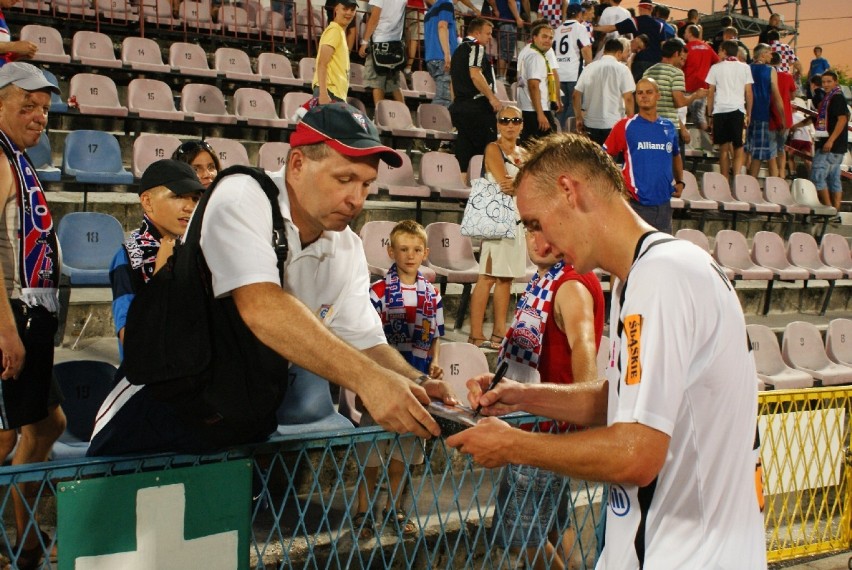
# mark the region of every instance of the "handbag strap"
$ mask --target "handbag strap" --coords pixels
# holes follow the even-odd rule
[[[495,144],[500,152],[503,159],[504,163],[510,164],[514,166],[514,162],[510,161],[507,156],[503,151],[501,147],[495,141],[494,145]],[[486,172],[486,162],[483,154],[483,159],[481,167],[480,177],[484,179]]]

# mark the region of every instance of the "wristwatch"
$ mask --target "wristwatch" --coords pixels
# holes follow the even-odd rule
[[[421,375],[414,380],[414,381],[418,386],[422,386],[423,384],[429,380],[431,380],[430,376],[426,374],[421,374]]]

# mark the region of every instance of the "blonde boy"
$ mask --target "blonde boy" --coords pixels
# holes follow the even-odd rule
[[[371,285],[370,297],[382,320],[387,341],[398,350],[414,368],[435,379],[443,378],[443,370],[437,364],[440,337],[444,334],[442,302],[440,295],[418,270],[428,255],[427,237],[423,226],[412,220],[398,222],[391,232],[387,255],[395,261],[383,279]],[[423,463],[423,450],[418,440],[409,438],[398,442],[385,442],[392,447],[388,465],[389,493],[383,513],[385,517],[394,516],[403,535],[417,534],[418,528],[401,507],[406,465]],[[387,455],[387,446],[374,452],[366,446],[359,451],[365,466],[364,473],[365,483],[359,487],[358,511],[353,520],[354,527],[361,528],[359,537],[365,539],[373,536],[372,514],[368,494],[376,485],[381,455]],[[369,415],[363,414],[361,425],[373,425]]]

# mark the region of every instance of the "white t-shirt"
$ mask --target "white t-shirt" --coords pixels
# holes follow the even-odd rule
[[[646,237],[629,274],[622,306],[622,282],[615,280],[609,330],[620,332],[613,335],[607,376],[610,389],[608,423],[640,423],[671,436],[666,461],[654,482],[641,490],[636,486],[613,484],[610,489],[605,546],[596,568],[610,570],[636,570],[640,568],[635,539],[644,521],[644,568],[659,570],[706,569],[733,570],[766,568],[764,528],[756,497],[754,444],[757,419],[757,389],[756,372],[746,333],[742,309],[733,288],[708,254],[682,239],[650,246],[671,236],[659,232]]]
[[[386,343],[380,319],[369,299],[369,273],[361,241],[349,228],[339,232],[326,231],[314,242],[303,249],[300,244],[299,231],[292,221],[283,169],[270,175],[281,190],[279,194],[279,204],[285,221],[289,251],[284,274],[284,289],[296,297],[339,338],[361,350]],[[272,225],[270,203],[257,182],[247,175],[233,175],[221,183],[211,198],[206,210],[201,231],[201,246],[211,273],[214,295],[221,297],[242,286],[255,283],[280,283],[276,256],[271,246]]]
[[[602,26],[607,25],[614,25],[632,17],[630,13],[627,9],[620,6],[609,6],[603,10],[599,19],[598,25]],[[606,40],[618,38],[620,34],[615,31],[606,34],[605,39],[600,43],[601,47],[595,55],[595,60],[599,59],[603,56]]]
[[[548,78],[546,56],[528,44],[519,52],[517,65],[518,85],[517,96],[520,109],[528,112],[535,111],[529,92],[528,81],[534,79],[539,79],[539,98],[542,110],[550,111],[547,81]],[[553,53],[549,49],[547,53]]]
[[[402,39],[406,6],[406,0],[370,0],[369,5],[379,7],[381,11],[378,24],[372,36],[372,40],[375,42],[394,41]]]
[[[558,72],[560,82],[576,82],[579,74],[580,64],[582,60],[581,47],[591,46],[591,39],[584,25],[574,20],[567,20],[554,31],[554,50],[559,68]]]
[[[790,136],[792,140],[796,140],[809,142],[813,142],[813,136],[812,132],[814,128],[811,123],[809,123],[797,129],[792,130]],[[801,111],[794,111],[792,115],[792,121],[794,125],[804,120],[805,116]]]
[[[581,91],[584,114],[584,125],[589,128],[602,129],[609,129],[626,115],[623,100],[623,94],[634,92],[636,87],[630,70],[613,56],[607,55],[597,61],[593,62],[586,67],[580,75],[575,90]]]
[[[713,114],[718,114],[732,112],[738,110],[745,114],[745,84],[753,84],[753,77],[749,66],[742,62],[725,60],[711,66],[706,79],[707,84],[715,86]]]

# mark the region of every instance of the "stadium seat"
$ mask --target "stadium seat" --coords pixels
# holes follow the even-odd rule
[[[400,91],[404,98],[420,99],[420,94],[416,91],[408,87],[407,82],[405,75],[400,71],[398,75],[398,80],[400,88]]]
[[[67,421],[66,429],[53,446],[51,457],[54,460],[84,457],[88,448],[98,410],[115,384],[116,367],[108,362],[89,360],[74,360],[53,365],[54,374],[64,397],[62,405]]]
[[[170,158],[176,149],[180,146],[181,142],[175,135],[161,134],[140,133],[134,140],[133,144],[132,165],[132,171],[135,178],[139,179],[150,164],[158,160]]]
[[[296,116],[300,108],[312,98],[312,94],[301,92],[290,92],[285,94],[282,100],[280,117],[284,118],[294,124],[299,120]]]
[[[181,24],[181,18],[173,16],[172,6],[170,0],[148,0],[142,4],[142,14],[145,22],[164,27],[173,26],[177,26]]]
[[[513,106],[517,106],[517,102],[514,100],[512,100],[507,91],[505,85],[502,81],[495,81],[495,93],[497,97],[504,106],[512,105]]]
[[[786,326],[783,337],[782,346],[782,353],[785,361],[791,366],[808,373],[825,386],[845,384],[852,382],[852,367],[832,362],[828,357],[819,331],[814,324],[802,321],[792,321]]]
[[[46,16],[53,16],[49,0],[23,0],[20,4],[20,8],[25,11],[29,11],[39,13]]]
[[[825,314],[835,287],[836,280],[845,277],[845,271],[827,265],[820,259],[818,246],[813,236],[807,233],[797,232],[791,235],[787,243],[787,255],[791,262],[796,266],[804,268],[810,273],[811,278],[828,280],[829,286],[824,298],[820,312],[821,316]]]
[[[56,14],[56,17],[60,17],[60,15],[82,16],[86,18],[93,18],[97,15],[95,11],[91,6],[91,2],[88,0],[51,0],[51,4]]]
[[[755,177],[745,174],[737,174],[734,180],[734,195],[736,199],[750,204],[755,212],[768,214],[781,213],[782,209],[781,205],[769,202],[765,200],[761,191],[759,182]]]
[[[810,374],[804,371],[792,368],[785,363],[775,333],[765,325],[751,324],[746,327],[749,340],[753,352],[758,378],[766,384],[776,389],[794,389],[809,388],[813,386],[814,380]]]
[[[846,237],[837,234],[829,233],[824,235],[820,245],[820,256],[823,262],[827,265],[843,270],[848,278],[852,278],[852,253],[850,253],[850,247]]]
[[[462,295],[456,316],[455,329],[461,328],[469,301],[471,285],[477,281],[479,273],[479,266],[474,256],[471,239],[460,234],[460,224],[445,222],[430,223],[426,228],[430,253],[426,264],[435,271],[441,284],[442,294],[445,294],[446,283],[457,283],[463,285]]]
[[[262,144],[258,153],[258,166],[268,171],[275,172],[279,170],[286,165],[286,161],[290,148],[289,143],[269,141]]]
[[[51,91],[51,97],[50,112],[55,113],[64,113],[68,111],[68,104],[62,99],[61,95]],[[59,87],[59,81],[53,73],[46,69],[42,69],[44,76],[55,86]]]
[[[79,111],[84,114],[101,115],[120,117],[126,117],[128,113],[128,108],[120,104],[116,85],[110,77],[106,75],[83,73],[78,73],[71,78],[69,86],[69,99],[75,100]]]
[[[472,180],[483,176],[483,171],[482,169],[484,161],[484,156],[480,154],[478,155],[474,155],[470,160],[467,171],[468,175],[468,180]]]
[[[703,174],[702,187],[702,193],[707,199],[714,200],[718,203],[720,210],[732,213],[732,229],[736,229],[737,215],[738,212],[747,212],[751,210],[751,206],[747,203],[735,199],[731,193],[730,186],[726,177],[720,173],[714,172],[706,172]]]
[[[134,6],[127,0],[95,0],[95,4],[100,16],[99,21],[114,24],[130,24],[138,22],[139,17]]]
[[[174,102],[174,96],[169,85],[161,81],[153,79],[140,79],[130,81],[127,92],[129,110],[142,118],[176,121],[182,121],[186,118],[183,112],[176,110]]]
[[[358,93],[367,92],[369,89],[364,84],[363,74],[364,72],[364,65],[356,63],[350,63],[350,91]]]
[[[335,410],[328,381],[300,367],[291,366],[289,375],[290,381],[285,397],[278,409],[277,413],[278,427],[276,432],[280,435],[287,435],[321,431],[332,431],[350,429],[354,426],[348,419]]]
[[[368,115],[364,102],[359,99],[355,97],[347,97],[347,104],[359,110],[364,116]]]
[[[134,71],[146,71],[162,73],[169,73],[170,67],[163,62],[162,54],[159,46],[154,40],[147,38],[129,36],[124,38],[122,43],[121,58],[123,65],[129,65]]]
[[[852,320],[843,318],[834,319],[829,323],[826,334],[826,351],[829,358],[834,362],[848,366],[852,366]]]
[[[245,121],[252,126],[285,128],[292,124],[288,120],[279,118],[272,96],[268,91],[252,88],[238,88],[234,94],[234,108],[236,119]]]
[[[77,31],[72,38],[71,51],[71,59],[85,65],[94,67],[117,68],[122,68],[122,62],[116,58],[112,40],[108,35],[99,32],[87,31]]]
[[[808,206],[815,215],[826,216],[833,216],[837,214],[837,210],[830,206],[822,205],[819,201],[816,189],[813,183],[809,180],[800,178],[796,178],[793,182],[791,190],[794,200],[801,204]]]
[[[321,35],[325,27],[323,10],[316,8],[311,9],[309,13],[308,8],[303,8],[297,13],[295,26],[296,36],[306,41],[318,39]]]
[[[742,233],[734,230],[720,230],[716,235],[713,253],[714,257],[722,267],[733,271],[736,277],[745,280],[761,280],[772,281],[774,274],[772,270],[756,264],[750,255],[746,238]]]
[[[169,52],[169,64],[172,69],[184,74],[213,78],[217,76],[217,72],[209,67],[207,55],[203,48],[198,45],[185,42],[175,42],[170,45]]]
[[[434,80],[431,76],[428,71],[417,70],[412,72],[412,89],[430,100],[434,98],[436,90],[436,86]]]
[[[431,191],[428,186],[418,184],[414,177],[414,173],[410,158],[407,154],[401,153],[402,159],[402,165],[396,168],[389,166],[385,161],[380,161],[378,169],[377,182],[379,189],[387,190],[391,196],[397,196],[427,198],[431,195]]]
[[[229,79],[248,81],[260,81],[261,77],[252,71],[251,62],[247,53],[239,49],[227,47],[219,47],[214,54],[214,64],[217,72]]]
[[[771,270],[777,278],[788,281],[799,280],[809,280],[810,272],[806,269],[791,264],[787,256],[782,238],[776,233],[764,231],[755,233],[752,249],[752,257],[756,263]]]
[[[63,171],[67,176],[72,176],[80,183],[124,185],[133,184],[133,174],[123,168],[121,150],[118,141],[112,134],[94,130],[78,130],[68,133],[65,139],[63,158]]]
[[[473,344],[462,342],[442,342],[439,350],[438,364],[444,371],[443,379],[449,386],[459,402],[466,406],[470,406],[467,396],[468,392],[466,385],[467,379],[489,373],[489,365],[484,352]]]
[[[436,138],[444,140],[452,140],[456,139],[456,135],[453,131],[453,126],[449,111],[445,106],[428,103],[419,104],[416,115],[418,126],[423,129],[427,129],[427,134]]]
[[[315,71],[316,59],[312,57],[304,57],[300,59],[298,66],[299,77],[304,85],[310,87],[313,81],[313,76]]]
[[[714,210],[718,210],[719,204],[714,200],[705,198],[700,194],[697,181],[693,173],[687,170],[683,170],[683,176],[684,186],[681,197],[690,210],[701,210],[705,211]]]
[[[381,134],[389,134],[394,137],[413,138],[426,139],[426,130],[415,127],[413,123],[410,111],[405,103],[393,100],[383,99],[377,103],[375,111],[375,124]]]
[[[60,219],[57,230],[57,236],[62,252],[62,273],[71,286],[110,286],[109,271],[112,259],[124,240],[124,232],[120,222],[111,215],[95,212],[72,212],[65,215]]]
[[[220,25],[214,22],[211,13],[211,5],[210,0],[205,0],[195,1],[187,0],[180,3],[178,12],[187,27],[206,30],[220,30]]]
[[[695,229],[686,228],[682,228],[677,231],[675,237],[689,242],[699,247],[707,253],[712,255],[708,238],[703,232]],[[730,281],[734,281],[736,277],[736,273],[732,268],[724,266],[720,264],[720,267],[724,272],[726,276]],[[746,249],[746,255],[748,253]]]
[[[793,198],[786,180],[778,177],[768,177],[764,180],[766,197],[769,202],[782,206],[784,212],[792,215],[799,214],[807,215],[811,212],[811,208],[807,206],[797,203]]]
[[[250,34],[254,25],[249,20],[248,12],[245,8],[229,4],[222,4],[219,9],[218,20],[221,24],[223,29],[226,33],[237,34]]]
[[[286,26],[286,22],[283,14],[272,10],[264,12],[265,18],[259,26],[263,33],[270,36],[280,38],[286,38],[295,39],[296,35],[294,30],[288,30]]]
[[[360,232],[360,236],[371,275],[376,278],[383,278],[393,262],[387,252],[391,230],[397,223],[393,221],[371,221],[365,223]],[[434,270],[429,267],[422,265],[418,269],[428,281],[435,282],[437,278]]]
[[[224,96],[219,88],[213,85],[194,83],[189,83],[183,86],[181,97],[181,110],[192,117],[195,121],[207,123],[232,124],[237,124],[237,117],[228,113],[226,109]]]
[[[211,137],[206,139],[217,154],[222,168],[222,170],[233,165],[239,165],[250,166],[247,152],[243,144],[235,140],[224,138]]]
[[[298,86],[302,86],[303,82],[293,76],[292,65],[288,58],[282,54],[265,52],[258,55],[257,62],[258,75],[263,79],[269,80],[271,83],[285,85]]]
[[[438,193],[443,198],[454,198],[467,199],[470,194],[470,188],[463,183],[459,165],[454,155],[440,152],[427,152],[422,155],[420,169],[420,181],[430,187],[432,191]]]
[[[36,146],[27,149],[27,154],[35,167],[36,168],[38,177],[41,182],[59,182],[61,179],[61,170],[53,165],[52,156],[52,152],[49,138],[46,132],[42,132]]]
[[[32,59],[33,62],[66,63],[70,62],[71,58],[65,51],[61,34],[58,30],[52,27],[32,24],[29,24],[22,27],[20,33],[20,39],[23,41],[30,41],[38,46],[38,51]]]

